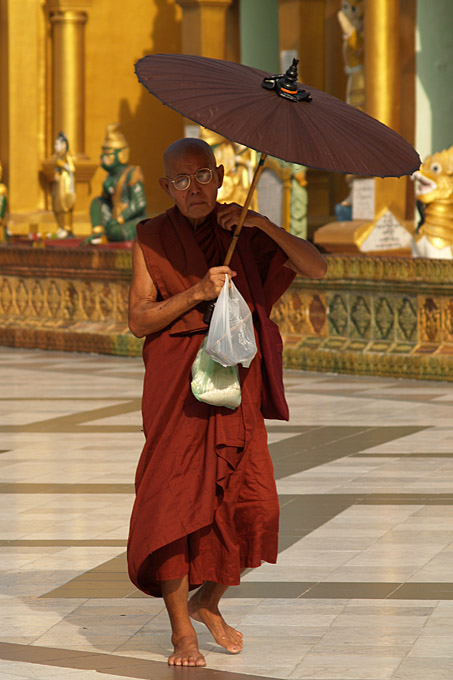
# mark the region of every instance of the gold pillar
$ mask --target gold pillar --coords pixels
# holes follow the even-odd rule
[[[226,13],[233,0],[176,0],[183,10],[182,25],[182,52],[186,54],[193,54],[213,58],[224,59],[226,52]]]
[[[315,235],[315,242],[331,252],[366,252],[370,254],[391,255],[410,255],[410,235],[406,232],[413,232],[414,226],[412,218],[414,202],[408,177],[401,178],[375,178],[374,220],[368,222],[358,219],[346,222],[333,222],[322,227]],[[400,0],[365,0],[364,18],[365,74],[366,112],[398,132],[400,131],[401,83],[402,59],[400,33]],[[389,146],[387,154],[392,155],[392,150]]]
[[[86,12],[81,9],[89,6],[89,0],[83,3],[65,2],[61,0],[48,0],[48,8],[52,34],[52,92],[53,96],[52,139],[56,138],[60,130],[64,132],[68,138],[72,154],[76,158],[85,155],[84,113],[85,105],[85,91],[84,72],[85,68],[84,29],[87,18]],[[71,9],[75,4],[80,6],[76,9]]]
[[[26,0],[20,3],[13,0],[1,0],[0,5],[0,53],[2,58],[0,86],[2,108],[0,114],[0,121],[2,140],[1,159],[4,169],[4,176],[3,180],[8,187],[10,220],[9,225],[13,233],[28,233],[28,226],[25,222],[29,214],[44,207],[44,195],[38,180],[41,158],[44,152],[44,140],[42,132],[44,124],[44,106],[39,87],[45,76],[45,61],[41,46],[45,33],[44,21],[35,0]]]
[[[42,163],[42,170],[48,182],[48,204],[50,208],[50,194],[55,166],[55,158],[53,144],[58,134],[61,130],[68,139],[70,152],[75,164],[76,197],[74,233],[86,233],[88,229],[88,217],[87,213],[89,205],[90,182],[98,166],[97,162],[93,163],[85,153],[85,26],[88,19],[88,13],[92,0],[46,0],[46,8],[50,26],[51,40],[51,56],[50,60],[52,73],[48,115],[51,115],[51,123],[48,127],[50,137],[47,144],[48,156]]]
[[[367,113],[398,132],[400,128],[400,108],[401,104],[399,19],[400,9],[399,0],[365,0],[364,24],[365,32],[365,93]],[[375,179],[375,216],[377,217],[387,210],[391,211],[399,221],[404,221],[411,212],[407,205],[407,177],[401,178]]]
[[[399,128],[400,96],[399,39],[399,0],[365,0],[365,76],[366,112],[398,132]]]

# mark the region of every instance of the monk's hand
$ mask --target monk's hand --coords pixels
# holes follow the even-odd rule
[[[212,300],[217,298],[225,282],[225,275],[227,274],[230,279],[236,275],[236,272],[232,270],[227,266],[211,267],[205,275],[195,287],[197,290],[197,295],[199,295],[201,300]]]
[[[237,225],[242,211],[242,207],[236,203],[225,203],[218,206],[216,214],[218,224],[224,229],[228,231],[233,231]],[[260,228],[263,222],[268,222],[268,219],[264,216],[252,210],[248,210],[244,221],[243,226],[248,227],[256,227]]]

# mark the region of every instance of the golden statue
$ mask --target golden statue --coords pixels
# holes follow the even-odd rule
[[[343,55],[345,67],[345,72],[347,76],[346,102],[351,105],[361,110],[365,109],[364,57],[363,19],[364,11],[364,4],[363,0],[342,0],[342,9],[336,14],[343,32]]]
[[[0,161],[0,242],[5,242],[8,240],[8,236],[6,220],[7,196],[7,189],[6,185],[1,182],[3,173],[3,169]]]
[[[418,171],[413,174],[416,184],[415,191],[417,203],[424,207],[423,213],[424,221],[417,229],[413,243],[412,252],[414,256],[439,259],[453,259],[453,145],[448,150],[444,150],[427,157]]]
[[[243,145],[233,142],[218,134],[201,127],[200,137],[210,145],[214,153],[218,165],[223,165],[225,171],[223,184],[218,193],[217,198],[218,202],[233,202],[243,205],[247,196],[257,162],[257,152]],[[255,191],[250,205],[251,209],[258,210],[258,199]]]
[[[72,235],[72,215],[75,202],[75,167],[69,149],[69,145],[67,137],[60,131],[55,141],[56,164],[55,169],[52,197],[52,201],[53,209],[58,226],[57,238],[65,238]]]

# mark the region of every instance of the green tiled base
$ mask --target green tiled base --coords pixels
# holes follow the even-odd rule
[[[428,356],[418,355],[385,354],[376,352],[366,352],[360,353],[352,351],[333,352],[327,349],[318,349],[310,350],[304,347],[292,349],[284,349],[284,368],[335,373],[344,373],[361,375],[386,376],[413,379],[445,380],[453,382],[453,358],[441,355]]]
[[[278,323],[284,339],[284,361],[287,368],[350,374],[403,377],[414,379],[453,380],[453,263],[449,261],[416,260],[409,258],[398,258],[326,256],[329,271],[324,279],[315,282],[298,277],[274,308],[273,318]],[[294,342],[296,335],[302,340]]]
[[[284,341],[285,367],[317,371],[453,381],[453,264],[448,261],[413,260],[409,258],[349,257],[329,255],[327,276],[315,281],[298,277],[274,307],[272,317],[279,325]],[[143,342],[132,336],[127,327],[128,290],[131,277],[131,252],[83,248],[57,248],[35,249],[12,246],[0,246],[0,344],[8,346],[137,356],[141,354]]]
[[[126,356],[141,356],[143,341],[136,338],[124,328],[119,331],[104,331],[88,327],[82,331],[75,331],[70,327],[63,327],[50,329],[21,326],[0,327],[0,345],[12,347],[33,348],[50,350],[74,352],[90,352]]]

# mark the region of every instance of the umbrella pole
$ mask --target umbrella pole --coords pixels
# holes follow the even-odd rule
[[[229,265],[233,254],[247,214],[252,198],[261,174],[263,170],[264,163],[267,156],[268,155],[263,153],[258,164],[243,207],[233,236],[231,241],[223,264],[228,267]]]
[[[233,236],[228,249],[224,262],[224,266],[229,266],[233,254],[249,208],[251,201],[262,171],[267,154],[262,153],[260,160],[258,164],[243,207]],[[204,323],[209,324],[211,320],[216,300],[212,300],[208,305],[203,318]]]

